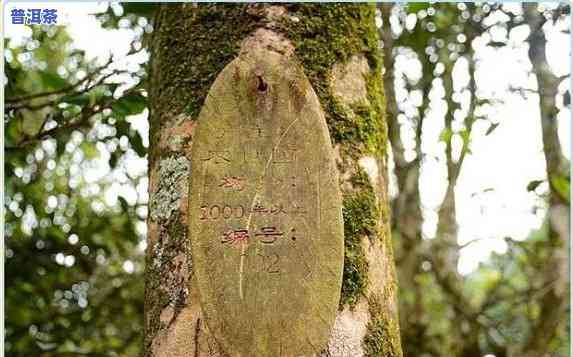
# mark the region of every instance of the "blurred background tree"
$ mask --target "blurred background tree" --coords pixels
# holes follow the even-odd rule
[[[390,120],[389,137],[392,147],[393,229],[400,288],[400,311],[403,347],[407,356],[568,356],[569,338],[568,272],[570,167],[559,141],[557,118],[570,107],[569,75],[554,74],[548,62],[547,36],[551,33],[568,30],[569,5],[442,3],[379,4],[385,66],[387,105]],[[143,280],[147,209],[147,95],[146,90],[147,38],[152,32],[154,5],[148,3],[104,4],[95,16],[105,29],[129,29],[133,34],[130,51],[123,56],[94,60],[75,46],[64,26],[31,26],[25,41],[5,40],[5,180],[6,356],[136,356],[141,352],[143,317]],[[493,137],[506,120],[496,108],[510,99],[492,94],[480,78],[485,57],[504,56],[509,48],[520,52],[530,73],[524,83],[509,83],[506,92],[537,103],[545,175],[520,188],[536,196],[542,224],[525,239],[497,234],[496,238],[504,242],[505,252],[498,252],[471,271],[460,272],[464,253],[480,243],[479,239],[461,242],[459,189],[477,140]],[[439,203],[429,209],[425,203],[429,185],[435,185]],[[487,197],[491,190],[486,188],[474,198]],[[517,178],[521,172],[499,173]]]

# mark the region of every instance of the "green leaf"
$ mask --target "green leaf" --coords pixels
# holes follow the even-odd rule
[[[463,141],[464,147],[468,147],[470,142],[470,133],[467,129],[463,129],[458,132]]]
[[[54,89],[59,89],[64,87],[68,85],[68,82],[57,74],[52,72],[45,71],[41,71],[43,72],[40,72],[40,77],[44,86],[48,88]]]
[[[80,146],[83,152],[87,159],[94,159],[99,157],[100,153],[99,151],[94,144],[86,141],[84,141]]]
[[[449,30],[450,26],[455,22],[455,14],[449,11],[437,11],[435,17],[435,21],[436,27],[440,30]]]
[[[125,14],[133,14],[149,18],[152,18],[152,16],[157,7],[157,4],[149,3],[143,3],[130,2],[126,3],[121,3],[124,10]]]
[[[122,208],[123,212],[128,212],[129,210],[129,205],[127,201],[123,197],[119,196],[118,199],[119,202]]]
[[[117,137],[121,137],[123,135],[130,137],[131,135],[131,127],[129,123],[123,118],[118,118],[117,122],[114,125],[117,131]]]
[[[501,123],[491,123],[490,127],[487,130],[485,134],[486,136],[491,134],[499,125]]]
[[[506,43],[504,42],[494,41],[492,41],[488,43],[488,46],[495,47],[493,48],[498,48],[506,46]]]
[[[125,116],[137,114],[141,113],[147,106],[147,99],[143,96],[139,94],[129,94],[129,95],[122,97],[112,104],[112,110],[117,114],[121,116]]]
[[[141,136],[137,133],[132,137],[130,138],[130,142],[131,146],[136,153],[140,156],[143,157],[147,153],[147,149],[143,144],[143,142]]]
[[[31,135],[32,136],[38,134],[43,124],[46,119],[43,113],[38,111],[32,112],[27,114],[26,116],[22,118],[22,127],[23,132],[27,135]]]
[[[79,95],[74,95],[64,96],[61,100],[61,102],[78,105],[81,106],[86,105],[90,103],[90,98],[91,98],[89,94],[83,94]]]
[[[118,163],[119,163],[120,153],[117,152],[119,151],[117,151],[110,154],[109,163],[109,164],[112,169],[115,169],[116,168]]]
[[[540,184],[544,182],[544,180],[535,180],[530,182],[529,182],[527,186],[527,191],[530,192],[535,190]]]
[[[450,142],[453,135],[453,134],[452,130],[448,128],[444,128],[440,134],[439,140],[444,142],[446,143]]]
[[[429,3],[425,2],[416,2],[414,3],[408,3],[407,8],[407,12],[410,13],[416,13],[421,10],[427,9],[430,5]]]

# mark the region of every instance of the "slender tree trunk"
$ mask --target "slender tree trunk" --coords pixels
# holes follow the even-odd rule
[[[421,316],[425,315],[423,303],[423,289],[418,278],[422,271],[423,244],[422,235],[422,229],[423,219],[420,200],[419,183],[421,156],[421,138],[417,134],[416,141],[416,149],[417,157],[409,163],[405,157],[405,150],[401,135],[401,125],[398,121],[399,112],[395,93],[394,56],[393,52],[394,42],[389,21],[394,3],[382,3],[380,7],[383,19],[383,26],[381,30],[381,37],[383,41],[384,61],[384,87],[386,95],[388,121],[389,140],[392,149],[394,164],[394,171],[399,193],[392,204],[392,229],[394,244],[396,248],[396,261],[398,277],[400,288],[404,293],[400,301],[400,310],[409,312],[400,315],[400,323],[404,345],[404,353],[409,356],[417,356],[428,350],[426,333],[428,328]],[[422,118],[420,117],[417,125],[421,127]]]
[[[395,96],[393,52],[394,47],[403,45],[404,38],[396,40],[392,37],[389,21],[393,4],[385,3],[380,5],[385,25],[381,34],[384,42],[385,88],[388,104],[389,139],[393,149],[396,176],[399,193],[392,205],[393,213],[392,223],[399,283],[401,291],[400,308],[402,312],[400,319],[405,354],[415,356],[427,354],[435,355],[454,354],[470,357],[484,355],[480,350],[479,339],[482,327],[476,320],[478,311],[469,304],[467,297],[463,295],[462,278],[457,271],[459,248],[457,242],[458,230],[456,218],[455,188],[467,150],[463,150],[459,158],[454,158],[451,136],[446,142],[447,189],[438,211],[438,225],[435,239],[425,241],[422,237],[422,216],[419,187],[421,164],[423,159],[421,134],[423,122],[430,103],[429,94],[432,85],[434,66],[423,52],[424,48],[419,49],[418,58],[421,62],[423,77],[414,87],[422,91],[423,103],[418,109],[418,116],[409,118],[415,126],[416,158],[410,162],[405,159],[403,142],[397,117],[399,113]],[[442,296],[456,318],[448,322],[448,334],[436,334],[433,328],[432,307],[423,301],[428,287],[438,289],[434,294]],[[451,62],[442,76],[448,108],[445,118],[445,127],[452,134],[453,114],[460,106],[452,100],[454,89]],[[476,104],[474,72],[476,68],[471,48],[467,56],[470,68],[470,89],[473,94],[469,111],[464,121],[467,132],[471,132]],[[469,26],[463,28],[470,44],[476,35]],[[423,272],[422,264],[432,262],[430,272]],[[435,281],[427,282],[432,274]],[[417,48],[408,43],[406,47]]]
[[[523,356],[544,356],[549,355],[551,342],[560,324],[564,322],[569,301],[569,269],[568,260],[570,211],[568,200],[557,187],[558,180],[564,178],[569,168],[567,160],[563,157],[558,136],[558,129],[556,99],[557,90],[560,80],[552,73],[546,58],[546,38],[542,28],[546,20],[543,14],[539,13],[535,3],[524,4],[525,19],[531,31],[528,41],[530,47],[528,53],[538,85],[538,90],[543,146],[546,164],[546,173],[550,188],[548,212],[548,243],[546,261],[543,272],[544,280],[543,288],[545,292],[540,301],[541,311],[523,351]]]
[[[381,72],[382,61],[378,46],[378,34],[375,24],[375,7],[370,5],[271,5],[251,4],[223,5],[186,3],[161,5],[156,16],[150,73],[150,144],[149,161],[150,183],[150,217],[148,223],[148,242],[145,303],[146,309],[145,356],[236,356],[235,351],[222,351],[215,336],[210,335],[200,307],[187,236],[187,202],[189,169],[195,122],[209,88],[223,67],[236,57],[246,42],[296,58],[301,64],[320,100],[336,152],[342,190],[345,240],[345,257],[341,302],[329,343],[319,355],[324,356],[402,356],[397,318],[396,295],[397,290],[389,225],[386,167],[387,133]]]

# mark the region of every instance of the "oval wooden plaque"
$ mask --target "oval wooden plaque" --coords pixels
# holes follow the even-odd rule
[[[308,80],[297,63],[280,54],[265,50],[256,50],[239,56],[220,73],[210,90],[199,117],[193,140],[189,203],[189,235],[191,240],[193,264],[202,307],[210,333],[230,356],[253,357],[267,357],[312,356],[325,347],[336,315],[340,296],[344,252],[342,208],[333,151],[324,116],[318,99]]]

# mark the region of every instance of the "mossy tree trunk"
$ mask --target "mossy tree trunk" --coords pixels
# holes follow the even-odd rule
[[[329,343],[321,356],[402,356],[397,318],[396,297],[397,290],[389,225],[386,152],[387,144],[383,86],[381,74],[382,62],[375,23],[376,7],[369,5],[269,5],[251,4],[223,5],[186,3],[160,5],[155,20],[155,32],[151,43],[152,57],[150,72],[150,144],[149,161],[150,183],[150,217],[148,223],[148,242],[145,301],[146,305],[145,356],[232,356],[234,351],[221,351],[214,336],[210,336],[199,305],[187,235],[187,198],[190,157],[195,122],[210,86],[223,67],[236,57],[246,39],[259,39],[267,49],[295,56],[302,65],[321,102],[335,149],[342,190],[345,239],[345,255],[342,293],[339,310]]]

